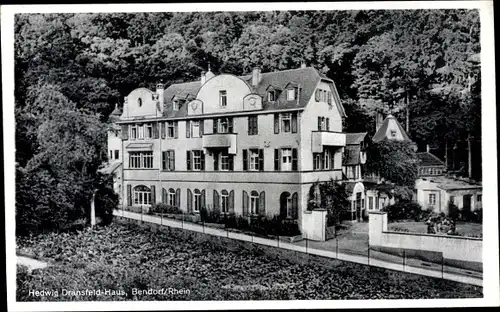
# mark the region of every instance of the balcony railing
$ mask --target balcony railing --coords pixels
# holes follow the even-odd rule
[[[345,146],[346,142],[346,138],[345,133],[336,132],[320,131],[312,131],[312,153],[321,153],[323,150],[323,146],[335,146],[340,147]]]
[[[237,140],[237,135],[233,133],[226,133],[222,134],[216,133],[218,134],[204,134],[203,139],[203,147],[207,149],[214,148],[228,148],[228,153],[232,154],[236,154]]]

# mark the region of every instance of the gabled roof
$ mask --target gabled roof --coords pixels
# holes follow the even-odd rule
[[[394,116],[390,115],[388,115],[384,120],[382,124],[375,134],[372,139],[372,141],[376,143],[381,141],[385,139],[385,138],[392,139],[389,137],[387,137],[387,131],[390,123],[395,123],[397,127],[403,138],[403,141],[411,141],[403,127],[401,125]]]
[[[416,154],[419,160],[419,166],[444,166],[444,162],[442,161],[436,156],[429,152],[420,152]]]
[[[330,79],[322,77],[316,69],[312,67],[311,67],[264,73],[261,73],[261,80],[257,86],[252,86],[251,81],[252,75],[239,76],[239,78],[246,82],[252,91],[262,97],[263,110],[271,110],[297,108],[304,108],[314,94],[317,85],[322,80],[331,85],[333,90],[332,94],[335,99],[335,103],[340,103],[340,99],[336,90],[334,83]],[[186,83],[172,84],[164,91],[164,102],[165,104],[164,115],[170,117],[182,117],[187,116],[187,108],[185,104],[177,111],[173,111],[172,106],[172,98],[176,95],[183,98],[189,94],[193,96],[198,92],[201,87],[201,81],[195,81]],[[275,89],[279,89],[284,90],[289,84],[301,87],[297,99],[288,101],[286,92],[280,92],[276,102],[268,102],[267,90],[270,85]],[[345,112],[341,104],[337,104],[341,115],[345,116]]]
[[[98,170],[100,172],[104,174],[111,174],[119,168],[122,164],[123,163],[119,161],[115,161],[115,162],[108,163],[106,166]]]
[[[346,145],[351,145],[360,144],[365,138],[367,134],[367,132],[362,132],[364,133],[346,133]]]

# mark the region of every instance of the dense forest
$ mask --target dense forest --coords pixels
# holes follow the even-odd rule
[[[95,175],[99,165],[106,160],[106,118],[131,90],[143,86],[151,88],[161,79],[167,85],[177,82],[199,79],[200,73],[210,63],[212,71],[218,73],[247,74],[257,64],[265,72],[299,67],[303,61],[335,81],[347,113],[345,132],[375,131],[374,112],[392,113],[409,131],[410,136],[423,151],[428,143],[436,155],[447,158],[449,169],[467,174],[469,147],[472,153],[472,175],[479,180],[481,176],[481,114],[479,16],[478,10],[378,10],[374,11],[280,11],[256,12],[57,14],[18,14],[15,21],[15,88],[17,187],[17,203],[26,211],[50,212],[56,206],[63,216],[84,209],[90,199],[92,190],[103,182]]]

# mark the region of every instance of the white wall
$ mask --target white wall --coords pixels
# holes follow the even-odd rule
[[[370,246],[378,246],[396,248],[417,249],[438,252],[442,252],[445,259],[450,259],[477,262],[482,262],[482,239],[474,238],[468,238],[453,236],[429,234],[390,232],[387,229],[387,213],[379,212],[371,212],[369,215],[369,242]]]

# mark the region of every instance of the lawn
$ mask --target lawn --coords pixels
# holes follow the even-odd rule
[[[482,297],[482,288],[450,281],[371,267],[308,255],[295,255],[283,251],[242,242],[174,229],[165,228],[158,232],[140,225],[115,223],[110,226],[73,234],[46,234],[29,239],[18,239],[18,252],[50,262],[50,267],[28,273],[18,267],[17,301],[124,300],[239,300],[350,299],[470,298]],[[136,294],[133,290],[166,289],[189,290],[183,294]],[[41,289],[58,291],[58,296],[30,296],[28,290]],[[81,290],[77,293],[63,295],[63,290]],[[99,288],[102,294],[95,294]]]
[[[398,222],[388,223],[388,230],[395,229],[399,229],[408,230],[409,232],[422,233],[427,233],[427,224],[423,221],[417,222],[411,221],[406,222]],[[465,236],[482,237],[482,224],[469,222],[457,221],[456,224],[456,229],[461,236]]]

